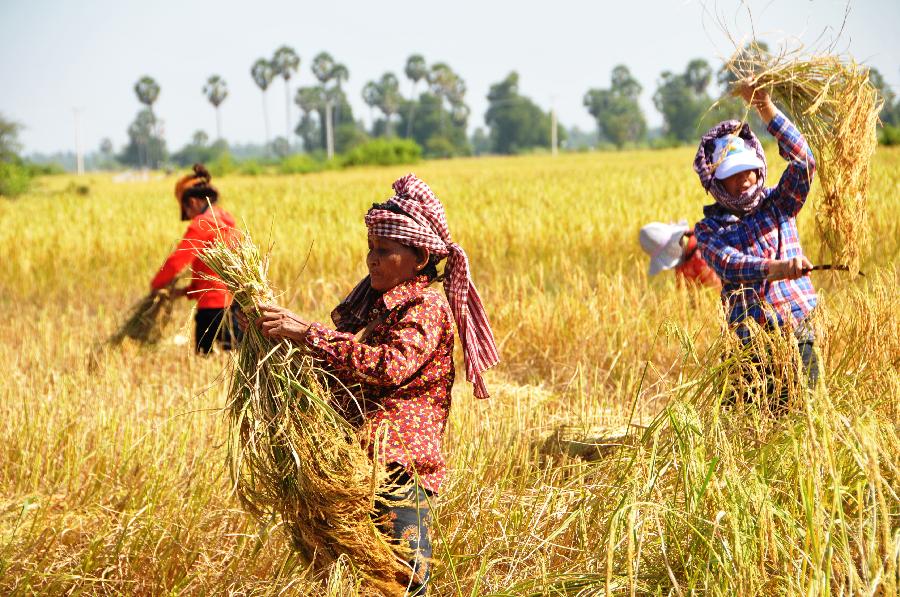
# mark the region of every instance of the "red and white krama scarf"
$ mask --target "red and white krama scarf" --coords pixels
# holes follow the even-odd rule
[[[448,258],[444,270],[444,288],[457,328],[464,354],[467,380],[473,383],[475,397],[485,398],[489,396],[481,374],[499,362],[499,355],[484,307],[476,288],[471,279],[467,256],[459,245],[452,242],[443,206],[426,183],[411,173],[392,183],[395,194],[384,205],[393,204],[405,213],[401,214],[376,207],[371,208],[364,218],[370,234],[391,239],[408,246],[425,248],[440,258]],[[359,328],[366,324],[366,317],[371,307],[380,294],[372,289],[367,275],[332,312],[332,320],[339,326]]]

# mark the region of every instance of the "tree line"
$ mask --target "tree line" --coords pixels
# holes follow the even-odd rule
[[[480,153],[512,154],[550,147],[553,115],[519,92],[519,75],[514,71],[488,89],[485,129],[478,126],[470,137],[467,133],[470,116],[465,80],[445,62],[428,63],[421,54],[410,55],[403,68],[404,82],[390,70],[362,87],[361,98],[372,113],[368,130],[355,116],[344,89],[350,75],[348,67],[324,51],[314,56],[309,66],[315,84],[292,88],[291,81],[300,72],[301,58],[290,46],[280,46],[271,57],[254,60],[249,73],[261,94],[266,153],[273,158],[282,158],[298,150],[322,158],[345,152],[373,138],[414,140],[428,157],[447,157]],[[726,92],[732,80],[730,72],[723,66],[716,70],[703,58],[691,60],[681,72],[662,71],[651,99],[664,123],[653,139],[655,146],[695,142],[700,131],[716,121],[745,113],[741,104],[733,99],[715,100]],[[133,89],[142,106],[128,130],[128,143],[117,158],[124,164],[155,167],[169,160],[182,164],[208,160],[228,149],[222,137],[221,104],[228,98],[228,83],[218,75],[210,75],[201,90],[216,112],[216,140],[211,144],[207,135],[199,130],[184,148],[169,156],[153,107],[160,94],[160,85],[148,75],[140,78]],[[618,148],[646,146],[651,136],[639,99],[644,90],[625,64],[614,66],[607,86],[588,89],[581,103],[595,121],[597,142]],[[283,135],[272,137],[266,94],[278,78],[283,80],[286,128]],[[874,68],[869,77],[886,99],[881,121],[889,127],[900,127],[900,102]],[[768,49],[762,41],[748,44],[742,52],[768,53]],[[557,123],[557,137],[564,145],[568,132]],[[300,111],[292,121],[292,106]]]

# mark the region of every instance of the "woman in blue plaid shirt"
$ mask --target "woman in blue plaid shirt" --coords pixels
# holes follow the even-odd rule
[[[750,332],[744,321],[751,318],[767,328],[790,326],[796,335],[799,351],[812,388],[818,380],[818,369],[808,317],[817,303],[817,296],[808,274],[813,264],[803,255],[795,219],[808,196],[815,169],[815,162],[806,140],[789,120],[777,110],[766,91],[741,83],[735,91],[758,111],[769,132],[777,141],[780,154],[789,163],[776,187],[765,187],[766,161],[761,144],[746,124],[736,120],[725,121],[712,128],[701,139],[694,165],[704,187],[715,199],[715,203],[704,207],[704,218],[696,226],[696,237],[703,257],[723,280],[722,299],[728,313],[729,322],[742,339],[747,339]]]

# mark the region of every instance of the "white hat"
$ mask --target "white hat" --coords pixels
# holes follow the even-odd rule
[[[741,137],[734,135],[729,135],[715,139],[715,150],[713,156],[713,163],[717,165],[715,172],[715,178],[721,180],[743,171],[750,170],[763,169],[764,165],[753,149],[747,146]]]
[[[654,222],[641,227],[639,239],[642,248],[650,257],[649,275],[653,276],[662,271],[676,267],[682,261],[683,249],[681,245],[681,240],[685,232],[689,230],[686,222],[681,222],[677,224],[666,224],[658,222]]]

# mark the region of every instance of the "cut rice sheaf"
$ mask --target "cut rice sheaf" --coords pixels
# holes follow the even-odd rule
[[[861,259],[871,243],[868,220],[868,195],[871,161],[877,145],[876,127],[883,100],[869,80],[869,69],[852,60],[829,54],[800,57],[796,52],[775,57],[762,52],[739,51],[727,64],[728,69],[741,81],[746,81],[753,87],[767,90],[776,104],[785,110],[809,142],[816,159],[818,177],[822,191],[816,210],[816,221],[824,249],[835,262],[847,266],[852,273],[859,272]]]
[[[226,408],[230,422],[229,464],[237,495],[246,510],[263,520],[280,515],[294,548],[323,576],[350,562],[364,589],[383,595],[404,594],[400,581],[408,575],[408,549],[389,543],[373,519],[379,489],[386,476],[382,466],[376,466],[360,443],[357,432],[332,406],[327,375],[317,367],[307,352],[286,340],[277,342],[263,336],[253,324],[246,332],[233,367]],[[252,320],[259,316],[259,303],[274,299],[267,275],[267,262],[248,236],[227,243],[218,240],[200,256],[224,283],[244,313]]]

